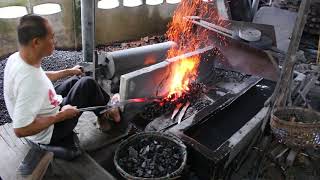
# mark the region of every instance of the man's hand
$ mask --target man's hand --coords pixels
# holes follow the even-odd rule
[[[69,76],[73,76],[76,75],[76,76],[80,75],[84,75],[84,73],[81,66],[77,65],[72,68],[56,71],[46,71],[46,74],[51,81],[55,81],[60,79],[65,78]]]
[[[65,120],[74,118],[78,116],[79,116],[80,113],[75,106],[67,105],[66,105],[61,108],[61,111],[54,115],[42,117],[36,117],[31,124],[30,124],[25,127],[19,128],[15,128],[14,131],[17,137],[24,137],[34,135],[49,127],[51,125]]]
[[[79,65],[77,65],[70,69],[71,73],[72,71],[72,75],[76,75],[76,76],[80,75],[84,75],[82,74],[84,73],[82,67]]]
[[[62,120],[71,119],[77,117],[80,113],[80,111],[75,107],[77,106],[66,105],[62,107],[60,112],[62,116]]]
[[[14,128],[14,131],[17,137],[24,137],[34,135],[49,127],[51,125],[65,120],[74,118],[80,115],[80,113],[78,109],[74,106],[68,105],[66,105],[61,108],[61,111],[54,115],[41,117],[39,116],[34,119],[32,123],[24,127],[20,128]]]

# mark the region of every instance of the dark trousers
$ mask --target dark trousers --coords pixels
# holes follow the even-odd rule
[[[88,76],[82,77],[73,76],[65,81],[61,84],[55,87],[56,93],[59,94],[63,97],[63,101],[60,105],[60,107],[67,105],[77,106],[77,108],[81,108],[93,106],[102,106],[107,104],[110,98],[108,94],[101,88],[93,78]],[[73,130],[77,124],[79,116],[75,118],[66,120],[61,122],[54,124],[54,128],[50,143],[50,145],[54,145],[63,146],[69,143],[73,136]],[[99,112],[94,112],[98,117],[100,116]]]

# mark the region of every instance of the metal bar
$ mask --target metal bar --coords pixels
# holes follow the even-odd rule
[[[181,103],[179,103],[174,110],[172,116],[171,115],[171,120],[174,120],[175,116],[177,115],[181,108],[183,104]]]
[[[232,38],[232,35],[229,34],[220,30],[221,29],[217,29],[202,23],[194,20],[188,20],[191,22],[205,28],[215,32],[218,33],[219,33],[225,36]]]
[[[251,9],[251,16],[252,20],[253,18],[256,13],[257,12],[260,1],[261,0],[253,0],[252,6]]]
[[[200,20],[200,23],[202,23],[208,26],[221,31],[225,33],[230,34],[232,36],[234,32],[233,31],[221,26],[215,25],[217,24],[210,23],[206,21],[202,20]]]
[[[99,109],[100,108],[102,108],[100,109],[105,108],[109,106],[95,106],[91,107],[81,108],[77,109],[81,112],[88,111],[93,111]]]
[[[180,112],[178,116],[178,123],[179,125],[181,121],[187,110],[190,105],[190,104],[189,100],[184,106]]]
[[[83,61],[86,62],[93,62],[93,57],[94,43],[94,38],[95,20],[94,22],[95,16],[95,0],[81,0],[81,21],[82,39],[82,43]]]
[[[320,62],[320,34],[319,36],[319,41],[318,46],[317,59],[317,63],[319,66]]]
[[[85,111],[92,111],[100,109],[106,110],[105,109],[120,107],[126,105],[130,103],[137,103],[154,102],[159,102],[162,97],[148,97],[146,98],[137,98],[129,99],[121,101],[112,104],[110,103],[106,104],[108,105],[100,106],[95,106],[83,108],[79,108],[78,110],[82,112]]]

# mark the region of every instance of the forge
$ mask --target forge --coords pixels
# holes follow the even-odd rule
[[[184,10],[196,11],[196,5],[182,4],[182,10],[173,17],[173,22],[167,33],[170,40],[178,44],[168,50],[166,58],[157,60],[155,64],[121,75],[119,92],[121,100],[126,100],[134,98],[156,98],[158,101],[128,104],[123,109],[123,120],[132,126],[136,132],[160,132],[172,134],[179,138],[187,145],[189,170],[196,173],[199,179],[211,179],[223,173],[223,169],[229,165],[232,161],[250,142],[258,131],[263,119],[267,112],[267,108],[264,108],[264,103],[271,95],[275,87],[275,82],[278,78],[277,63],[272,61],[266,52],[247,42],[236,39],[232,34],[219,33],[212,29],[215,25],[201,18],[211,16],[211,20],[217,24],[231,24],[231,28],[239,30],[245,25],[232,22],[221,22],[217,20],[215,14],[200,13],[199,17],[184,15]],[[103,165],[107,170],[115,172],[109,165]],[[268,38],[268,33],[263,33],[264,38]],[[219,30],[227,30],[223,26]]]
[[[240,72],[239,69],[232,67],[226,58],[216,53],[217,49],[209,46],[163,61],[159,63],[121,76],[120,91],[121,98],[126,99],[144,97],[166,97],[168,90],[168,75],[173,64],[183,58],[196,56],[200,56],[197,78],[194,81],[196,86],[201,89],[201,94],[189,101],[183,101],[179,107],[175,102],[175,107],[160,111],[156,108],[153,110],[160,112],[147,116],[145,114],[150,112],[150,103],[134,104],[129,104],[124,107],[124,117],[126,121],[133,125],[138,132],[151,131],[165,132],[173,134],[180,138],[189,148],[188,162],[191,162],[191,169],[198,174],[201,179],[208,179],[213,176],[213,172],[228,165],[238,154],[242,150],[246,147],[258,129],[266,112],[264,107],[264,103],[271,95],[275,87],[275,83],[269,75],[265,78],[260,77],[272,72],[277,75],[277,70],[260,66],[260,72],[245,71],[251,74]],[[257,55],[259,50],[248,46],[245,44],[241,44],[242,48],[253,50],[253,54]],[[268,58],[256,58],[255,66],[263,61],[267,62]],[[262,57],[266,57],[261,50]],[[246,52],[250,54],[250,50]],[[249,67],[253,65],[246,65]]]

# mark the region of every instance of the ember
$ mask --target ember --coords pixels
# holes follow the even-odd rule
[[[143,112],[141,113],[141,117],[147,120],[151,120],[163,114],[168,113],[173,111],[178,104],[183,104],[189,101],[192,104],[196,102],[199,98],[206,90],[206,88],[204,84],[196,82],[193,82],[187,85],[189,86],[187,87],[188,91],[186,91],[180,94],[171,94],[171,96],[169,96],[163,99],[159,102],[153,102],[149,104],[146,105]]]

